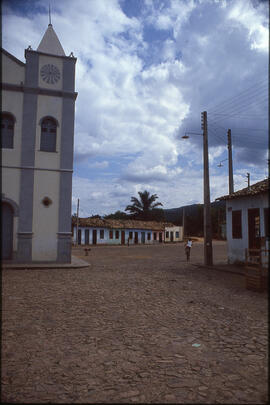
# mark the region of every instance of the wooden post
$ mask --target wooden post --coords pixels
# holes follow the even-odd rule
[[[233,168],[232,151],[231,133],[231,129],[228,129],[228,149],[229,173],[229,194],[231,194],[234,192],[233,175]]]
[[[76,230],[76,246],[78,246],[78,235],[79,219],[79,199],[78,197],[77,206],[77,215]]]
[[[202,114],[203,143],[203,152],[204,174],[204,265],[213,265],[212,244],[211,214],[210,192],[209,177],[209,172],[208,149],[208,138],[207,117],[207,113],[205,110]]]
[[[184,236],[185,234],[184,229],[185,231],[185,207],[183,207],[182,218],[182,238],[184,241]]]
[[[250,187],[250,173],[247,172],[247,178],[248,186],[248,190]]]

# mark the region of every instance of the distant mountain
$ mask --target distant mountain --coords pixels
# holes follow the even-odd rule
[[[177,208],[168,209],[164,209],[165,220],[181,226],[183,217],[183,210],[184,208],[185,220],[185,235],[192,235],[203,236],[203,204],[191,204],[193,205],[188,205]],[[216,201],[211,203],[212,230],[213,234],[218,235],[220,231],[220,224],[224,223],[226,219],[226,212],[225,210],[226,202],[222,200],[223,201]]]

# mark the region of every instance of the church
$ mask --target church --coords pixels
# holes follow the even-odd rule
[[[1,210],[2,214],[1,237],[2,259],[21,263],[42,262],[71,263],[71,212],[73,157],[75,101],[77,96],[75,89],[75,72],[76,58],[71,54],[66,56],[62,46],[50,22],[37,50],[33,50],[30,45],[25,51],[25,64],[2,48],[2,101],[1,124],[2,182]]]

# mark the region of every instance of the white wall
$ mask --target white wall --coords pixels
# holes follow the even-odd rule
[[[2,165],[20,166],[21,152],[21,143],[22,121],[23,99],[23,92],[18,92],[8,91],[2,90],[2,111],[8,112],[13,114],[16,120],[14,127],[14,149],[2,149]]]
[[[245,249],[249,247],[248,232],[248,209],[255,208],[260,208],[260,233],[262,237],[265,236],[264,217],[264,208],[267,208],[269,206],[268,201],[268,197],[267,193],[264,194],[227,200],[226,201],[226,216],[227,230],[228,252],[228,263],[245,262]],[[242,210],[242,239],[232,239],[232,211],[236,210]]]
[[[3,193],[5,198],[11,199],[13,201],[19,206],[19,202],[20,180],[20,170],[18,169],[6,168],[2,168],[1,172],[1,176],[2,192]],[[17,242],[18,222],[18,218],[14,216],[13,231],[13,251],[17,251]]]
[[[55,66],[59,69],[60,73],[60,78],[57,82],[53,84],[47,83],[42,79],[41,75],[39,75],[39,87],[57,90],[61,90],[63,85],[62,76],[63,62],[61,58],[57,57],[42,55],[40,55],[39,60],[39,71],[44,65],[51,64]]]
[[[179,242],[183,240],[183,227],[181,226],[174,226],[172,227],[165,227],[165,236],[164,238],[165,242],[170,242],[170,235],[172,231],[173,233],[173,241],[175,242]],[[179,232],[179,236],[177,239],[176,235],[176,232]],[[169,232],[169,237],[166,237],[166,232]]]
[[[19,85],[23,82],[24,84],[25,76],[25,66],[21,65],[16,62],[11,58],[1,52],[2,62],[2,81],[3,83],[7,83]]]
[[[52,261],[57,259],[57,243],[58,221],[59,197],[59,172],[52,172],[35,170],[34,179],[34,190],[33,223],[33,236],[32,259],[34,261]],[[47,196],[52,200],[52,204],[46,208],[41,201]]]
[[[35,166],[44,168],[59,169],[60,165],[60,155],[61,133],[62,107],[62,98],[58,97],[53,97],[49,96],[39,95],[38,98],[37,114],[36,137]],[[59,125],[57,128],[56,152],[48,152],[40,151],[40,147],[41,127],[39,124],[41,119],[46,116],[52,116],[58,121]]]
[[[153,231],[151,230],[127,229],[129,230],[123,229],[119,229],[119,239],[115,239],[115,233],[117,229],[113,229],[113,235],[114,235],[113,239],[109,239],[109,229],[105,228],[80,227],[79,225],[79,230],[81,230],[81,244],[84,245],[85,243],[85,230],[88,229],[89,231],[89,244],[93,244],[93,229],[97,230],[97,244],[109,244],[116,245],[121,244],[121,232],[124,231],[125,233],[125,245],[129,244],[128,243],[129,232],[133,232],[133,238],[129,242],[130,246],[135,243],[135,232],[139,233],[138,234],[138,244],[142,244],[142,232],[145,232],[145,244],[153,244]],[[76,226],[74,226],[73,237],[73,243],[76,243]],[[104,229],[104,239],[100,239],[100,230]],[[149,241],[146,237],[149,232],[151,234],[151,238]],[[156,230],[157,234],[157,242],[159,242],[158,233]]]

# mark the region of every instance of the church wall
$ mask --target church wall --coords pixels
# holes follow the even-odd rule
[[[15,202],[17,204],[19,204],[20,178],[20,171],[19,169],[9,168],[2,168],[2,192],[6,198],[8,198]]]
[[[3,200],[7,199],[19,205],[19,201],[20,179],[20,170],[12,168],[2,168],[1,173],[2,178],[1,180],[2,188]],[[17,251],[17,243],[18,221],[18,217],[14,215],[13,230],[13,251]]]
[[[40,55],[39,60],[39,71],[45,65],[52,64],[59,69],[60,75],[60,79],[55,83],[54,84],[48,83],[42,79],[41,75],[39,75],[39,84],[38,82],[39,87],[50,89],[58,90],[62,90],[62,77],[63,63],[62,58],[45,55]]]
[[[74,92],[76,58],[37,52],[29,48],[25,50],[25,65],[7,52],[3,50],[2,61],[2,77],[5,84],[2,94],[2,110],[10,113],[15,116],[14,137],[14,149],[3,149],[2,160],[2,172],[3,178],[2,185],[3,199],[12,206],[14,211],[13,226],[13,254],[12,259],[25,263],[33,261],[43,262],[71,262],[71,251],[70,228],[73,158],[74,117],[74,107],[76,96]],[[50,152],[40,151],[41,119],[48,116],[55,118],[57,122],[56,152]],[[47,83],[45,74],[45,82],[42,67],[53,64],[59,71],[59,80],[52,80],[54,83]],[[49,197],[53,203],[47,206],[42,203],[43,197]],[[48,43],[50,53],[52,44]],[[49,75],[52,67],[48,66]]]
[[[35,93],[25,91],[23,101],[22,132],[21,157],[21,163],[20,200],[19,206],[20,208],[20,212],[18,230],[18,242],[17,259],[22,262],[27,262],[32,260],[32,239],[33,233],[32,229],[33,217],[33,199],[34,177],[34,170],[28,169],[34,167],[35,162],[36,132],[37,96]],[[34,88],[37,86],[38,80],[38,57],[36,53],[32,51],[26,51],[25,85]]]
[[[34,178],[34,193],[33,216],[33,234],[32,257],[32,261],[56,261],[57,257],[57,243],[58,221],[59,197],[59,172],[44,171],[36,170]],[[46,207],[42,202],[44,197],[48,197],[52,200],[52,204]]]
[[[60,151],[61,141],[62,107],[62,98],[58,97],[53,97],[49,96],[39,95],[38,98],[37,114],[36,139],[35,165],[37,167],[55,169],[59,169],[60,165]],[[40,120],[46,116],[50,116],[54,118],[58,121],[59,126],[57,126],[57,133],[56,152],[48,152],[40,151],[40,145],[41,129]]]
[[[25,76],[25,68],[24,66],[19,64],[3,53],[1,54],[2,58],[2,82],[4,83],[15,84],[20,85],[22,81],[24,84]]]
[[[8,91],[2,90],[2,111],[11,113],[14,117],[16,121],[14,127],[14,149],[4,149],[5,153],[2,153],[2,165],[15,166],[19,166],[21,162],[21,142],[22,120],[23,98],[23,92],[18,92]]]

